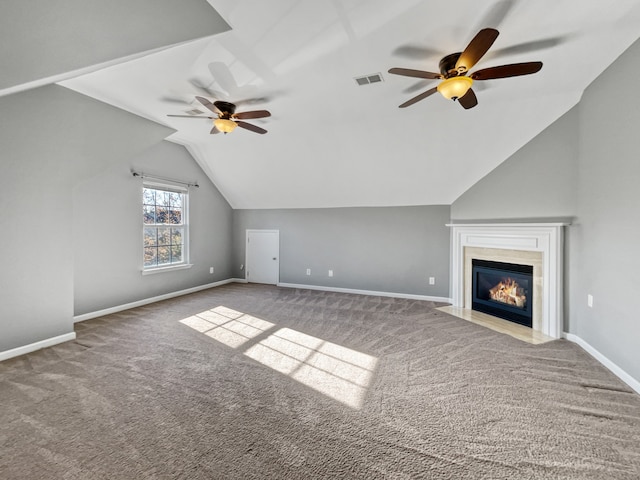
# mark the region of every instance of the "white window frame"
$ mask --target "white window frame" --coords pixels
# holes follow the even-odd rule
[[[140,190],[141,194],[142,233],[141,252],[142,275],[146,275],[179,270],[191,268],[193,266],[190,262],[190,237],[189,232],[190,228],[189,217],[189,189],[184,185],[167,182],[144,179]],[[183,229],[183,260],[179,263],[150,266],[145,266],[144,255],[145,248],[144,241],[144,229],[150,226],[144,223],[144,189],[146,188],[183,194],[183,210],[182,215],[183,223],[180,225]]]

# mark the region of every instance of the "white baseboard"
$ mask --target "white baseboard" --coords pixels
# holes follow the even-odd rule
[[[242,279],[227,279],[224,280],[183,290],[177,291],[125,304],[116,306],[101,310],[79,315],[73,317],[74,323],[80,322],[119,312],[133,308],[153,303],[172,298],[204,290],[231,283],[246,283],[246,280]]]
[[[410,294],[387,292],[364,290],[334,287],[285,283],[278,283],[277,287],[294,288],[316,290],[332,292],[346,293],[362,295],[378,296],[398,298],[421,300],[446,303],[451,303],[451,298]]]
[[[33,352],[41,349],[59,344],[65,342],[73,340],[77,337],[75,332],[71,332],[69,333],[50,338],[26,345],[12,349],[0,352],[0,361],[2,361],[15,357]]]
[[[581,338],[573,334],[564,332],[563,336],[567,340],[580,346],[625,383],[635,391],[640,394],[640,381],[635,379],[621,368]]]

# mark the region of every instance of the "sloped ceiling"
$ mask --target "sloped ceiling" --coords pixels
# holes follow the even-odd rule
[[[312,0],[246,0],[239,2],[208,0],[232,29],[221,33],[64,81],[62,85],[178,130],[168,139],[186,146],[234,208],[277,208],[448,204],[577,103],[587,85],[637,39],[640,31],[640,3],[635,0],[619,0],[609,9],[600,3],[569,0],[506,0],[490,2],[455,0],[440,3],[424,0],[335,0],[320,2]],[[468,111],[436,94],[404,110],[397,106],[437,83],[387,74],[391,66],[436,71],[443,55],[463,50],[476,33],[483,27],[496,27],[501,35],[475,69],[536,60],[544,62],[543,71],[531,76],[475,82],[479,105]],[[211,120],[166,117],[202,108],[194,95],[236,102],[239,110],[268,109],[274,116],[252,122],[270,131],[264,136],[240,129],[226,135],[210,135]],[[354,77],[382,72],[383,82],[358,87]],[[178,17],[174,25],[184,25]]]
[[[2,64],[0,71],[0,90],[98,64],[210,35],[228,30],[229,26],[205,0],[135,0],[66,0],[62,2],[53,2],[49,0],[3,0],[0,4],[0,57]]]

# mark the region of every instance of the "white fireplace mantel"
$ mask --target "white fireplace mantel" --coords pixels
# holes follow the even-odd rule
[[[484,224],[446,224],[452,229],[451,242],[452,270],[452,304],[457,307],[464,308],[464,255],[466,247],[542,252],[542,302],[540,332],[553,338],[560,338],[563,327],[563,237],[565,223],[486,223]]]

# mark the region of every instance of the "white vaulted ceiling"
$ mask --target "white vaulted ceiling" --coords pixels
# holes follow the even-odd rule
[[[587,85],[639,37],[640,29],[640,1],[622,0],[607,3],[570,0],[504,1],[451,0],[444,2],[409,0],[245,0],[241,1],[209,0],[210,4],[230,26],[230,30],[64,81],[64,86],[176,129],[169,140],[185,145],[234,208],[276,208],[448,204],[577,103]],[[537,60],[544,62],[542,70],[534,75],[474,83],[479,105],[468,111],[436,94],[403,110],[398,105],[438,83],[387,74],[390,67],[438,71],[438,61],[446,54],[462,51],[475,34],[483,27],[496,27],[501,35],[474,69]],[[206,111],[193,97],[205,93],[208,97],[238,103],[238,111],[268,109],[273,117],[248,121],[269,130],[262,136],[240,128],[228,135],[210,135],[211,120],[166,117],[198,108]],[[380,72],[381,82],[359,87],[354,78]]]

